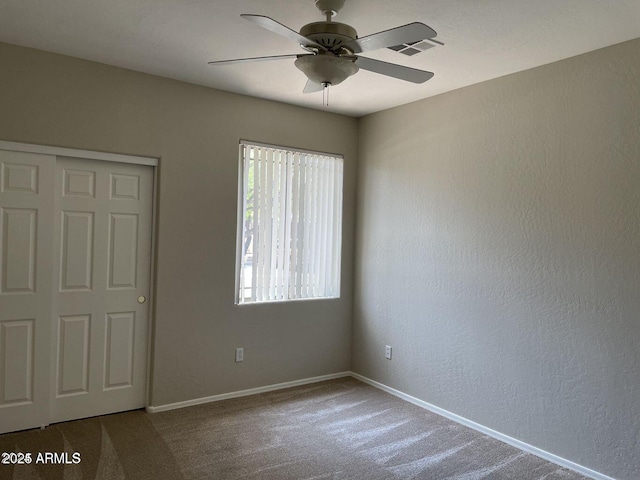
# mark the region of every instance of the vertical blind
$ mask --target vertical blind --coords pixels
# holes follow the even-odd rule
[[[338,297],[340,290],[343,160],[341,156],[290,150],[278,147],[241,143],[241,183],[240,187],[241,211],[239,215],[238,267],[237,303],[247,303],[330,297]]]

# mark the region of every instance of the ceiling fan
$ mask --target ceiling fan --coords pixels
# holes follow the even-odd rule
[[[295,66],[308,77],[303,93],[311,93],[323,90],[328,93],[328,87],[337,85],[356,73],[361,69],[415,83],[422,83],[433,77],[434,73],[355,55],[383,48],[390,48],[397,50],[424,40],[430,40],[436,44],[443,44],[432,39],[438,35],[433,29],[422,23],[416,22],[358,38],[356,30],[349,25],[332,21],[332,17],[344,6],[345,0],[315,0],[316,6],[325,17],[325,21],[310,23],[302,27],[299,33],[268,17],[260,15],[243,14],[242,17],[266,29],[297,42],[307,53],[257,57],[208,62],[212,65],[231,64],[245,62],[290,59],[295,58]]]

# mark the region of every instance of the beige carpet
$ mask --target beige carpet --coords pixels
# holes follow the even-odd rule
[[[399,479],[464,480],[495,479],[540,480],[563,479],[578,480],[584,477],[526,453],[350,378],[345,378],[300,387],[155,414],[136,411],[53,425],[44,430],[35,430],[0,436],[0,452],[79,452],[82,460],[78,465],[0,465],[0,480],[36,479],[168,479],[314,479],[352,479],[356,480]]]

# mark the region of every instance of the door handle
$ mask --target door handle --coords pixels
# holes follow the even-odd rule
[[[142,304],[146,302],[146,297],[141,295],[141,296],[138,297],[137,300],[139,304]]]

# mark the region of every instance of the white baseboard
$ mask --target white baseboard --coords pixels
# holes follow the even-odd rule
[[[345,377],[352,376],[350,371],[314,377],[260,387],[233,392],[205,397],[157,406],[147,406],[146,411],[150,413],[156,413],[176,409],[213,402],[263,393],[292,387]]]
[[[487,435],[517,448],[531,454],[535,455],[548,461],[576,472],[596,480],[615,480],[610,477],[568,460],[491,429],[448,411],[385,385],[353,372],[349,374],[354,378],[400,398],[432,412]]]

